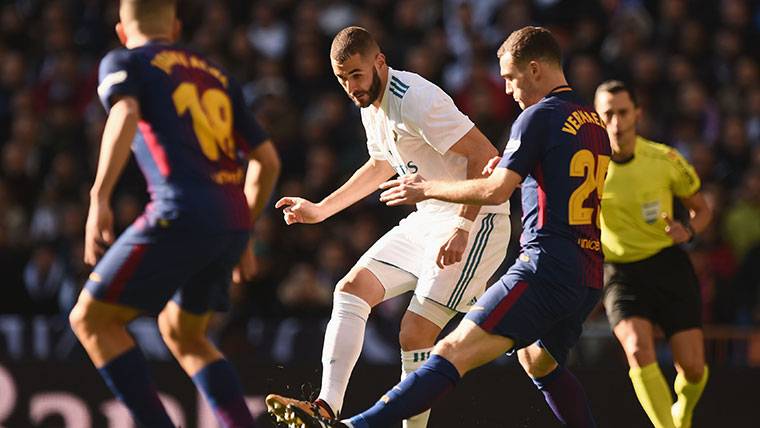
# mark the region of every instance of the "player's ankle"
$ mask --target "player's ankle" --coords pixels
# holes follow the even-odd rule
[[[331,419],[337,419],[337,414],[340,412],[335,412],[332,408],[328,402],[320,398],[317,398],[313,403],[318,406],[325,410],[327,412]]]

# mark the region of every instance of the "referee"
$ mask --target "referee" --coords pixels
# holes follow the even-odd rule
[[[701,298],[696,276],[687,254],[678,244],[689,242],[710,223],[711,213],[700,191],[700,181],[692,166],[673,148],[644,139],[636,134],[636,123],[641,114],[633,93],[621,81],[607,81],[596,88],[595,108],[605,121],[611,144],[612,155],[603,192],[601,221],[603,250],[605,255],[605,286],[604,305],[613,330],[624,349],[630,368],[629,374],[639,401],[655,427],[690,427],[694,408],[705,386],[709,371],[705,364],[701,323]],[[670,390],[657,363],[653,337],[654,324],[659,325],[670,343],[678,374],[674,384],[677,400],[674,405]],[[677,196],[689,210],[690,218],[686,224],[673,219],[673,196]]]

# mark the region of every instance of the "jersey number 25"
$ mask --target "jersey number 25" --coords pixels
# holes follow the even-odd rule
[[[597,192],[597,198],[600,202],[604,186],[605,179],[610,160],[610,156],[600,155],[595,158],[594,154],[588,149],[582,149],[574,154],[570,162],[570,169],[569,173],[571,177],[582,177],[585,179],[578,188],[571,194],[568,205],[568,221],[570,225],[588,225],[592,224],[592,216],[596,207],[596,216],[595,223],[599,228],[599,212],[600,208],[598,203],[593,207],[585,207],[584,203],[595,189]]]

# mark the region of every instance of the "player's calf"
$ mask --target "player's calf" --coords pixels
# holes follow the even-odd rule
[[[201,316],[190,314],[183,310],[173,302],[170,302],[157,318],[159,330],[165,343],[185,371],[192,376],[205,366],[223,357],[206,335],[206,327],[209,315]]]

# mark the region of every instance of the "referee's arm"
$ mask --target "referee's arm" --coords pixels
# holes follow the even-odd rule
[[[702,232],[709,224],[712,218],[712,212],[701,192],[698,191],[689,197],[679,198],[683,204],[689,211],[689,222],[685,224],[665,218],[668,223],[666,230],[676,244],[690,241],[695,235]]]

